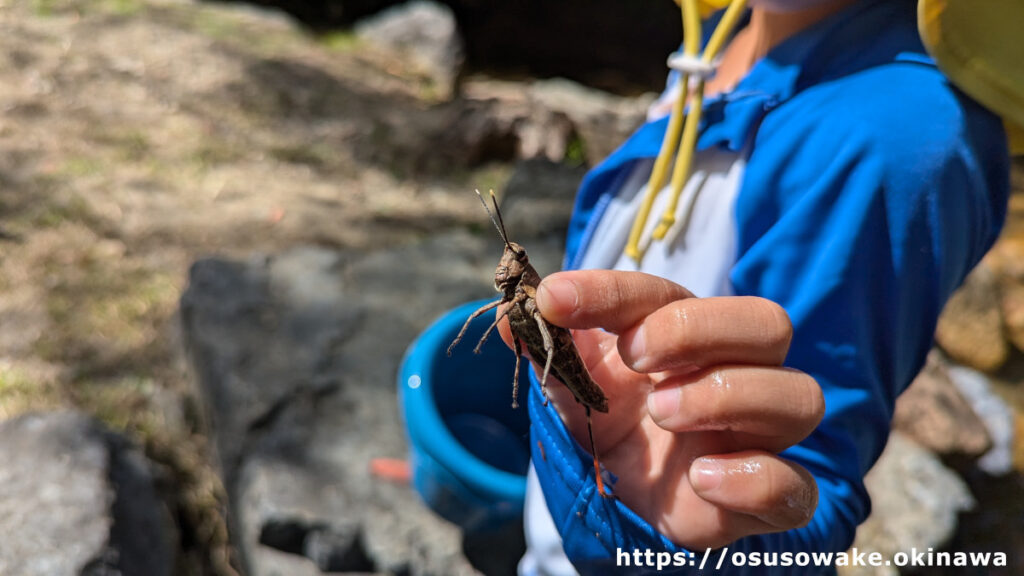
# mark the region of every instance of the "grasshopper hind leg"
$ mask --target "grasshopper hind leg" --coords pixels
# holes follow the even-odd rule
[[[585,410],[587,421],[588,434],[590,442],[591,452],[593,456],[593,463],[595,471],[595,481],[600,495],[605,498],[610,498],[612,495],[608,492],[603,480],[600,465],[599,459],[594,440],[591,413],[591,408],[585,405]]]
[[[513,381],[512,404],[512,408],[514,409],[518,408],[518,399],[519,377],[522,348],[520,339],[513,334],[513,340],[516,358],[515,368]]]
[[[554,343],[545,321],[539,312],[534,312],[534,318],[537,324],[543,339],[543,347],[546,355],[546,359],[542,377],[540,381],[541,389],[545,399],[544,404],[547,407],[549,400],[546,384],[546,380],[550,373],[554,356]]]

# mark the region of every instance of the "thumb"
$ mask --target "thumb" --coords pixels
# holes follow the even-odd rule
[[[644,273],[606,270],[564,271],[544,278],[538,289],[537,304],[542,315],[553,324],[573,329],[600,328],[618,334],[627,330],[658,309],[674,301],[694,297],[687,289],[668,280]]]

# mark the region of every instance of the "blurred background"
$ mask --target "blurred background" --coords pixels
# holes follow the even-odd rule
[[[472,194],[473,188],[498,190],[508,228],[543,275],[557,270],[574,190],[586,169],[609,153],[637,126],[663,83],[665,57],[681,39],[676,9],[668,0],[542,2],[345,0],[220,3],[180,0],[0,0],[0,508],[0,574],[297,575],[331,573],[428,574],[509,574],[523,542],[511,533],[502,554],[486,551],[422,505],[401,471],[373,467],[383,459],[406,459],[407,448],[396,406],[395,379],[403,353],[416,334],[451,306],[489,296],[501,244]],[[876,512],[859,533],[857,546],[892,553],[910,548],[1008,552],[1009,569],[929,569],[928,574],[1024,574],[1024,285],[1024,164],[1016,163],[1010,215],[1003,237],[946,308],[928,366],[898,406],[893,442],[869,480]]]

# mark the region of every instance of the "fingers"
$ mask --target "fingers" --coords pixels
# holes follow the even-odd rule
[[[699,497],[718,508],[722,513],[709,516],[702,546],[718,547],[748,535],[782,531],[805,526],[812,518],[817,505],[818,490],[812,475],[803,467],[774,455],[755,450],[726,455],[701,457],[694,461],[690,467],[688,476],[690,485]]]
[[[820,387],[813,378],[802,372],[786,368],[753,366],[720,366],[713,369],[682,376],[671,377],[656,385],[655,390],[647,396],[647,408],[652,418],[659,427],[672,432],[727,431],[732,432],[734,442],[745,447],[755,447],[774,452],[780,451],[804,439],[820,423],[825,411],[824,398]]]
[[[620,335],[619,346],[623,360],[634,370],[647,373],[709,366],[732,362],[747,364],[780,365],[784,362],[792,335],[792,325],[784,309],[769,300],[753,297],[721,297],[717,298],[693,298],[672,302],[647,315],[639,324]]]
[[[696,298],[686,289],[668,280],[637,272],[590,270],[557,273],[546,278],[538,289],[537,304],[544,317],[554,324],[570,328],[600,328],[619,335],[620,356],[632,370],[648,373],[669,370],[682,370],[731,362],[749,364],[779,365],[784,361],[792,335],[792,328],[788,315],[780,306],[766,299],[752,297]]]
[[[556,273],[544,279],[538,288],[537,303],[541,313],[546,319],[554,324],[569,328],[601,328],[614,333],[619,333],[633,326],[650,313],[673,301],[694,297],[688,290],[670,281],[644,273],[597,270],[587,270]]]

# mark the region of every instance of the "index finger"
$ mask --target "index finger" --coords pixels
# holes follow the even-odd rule
[[[559,326],[575,329],[600,328],[618,334],[627,330],[658,309],[672,302],[694,297],[692,293],[680,285],[663,278],[639,272],[600,270],[557,272],[545,278],[540,284],[536,299],[539,310],[546,320]]]

